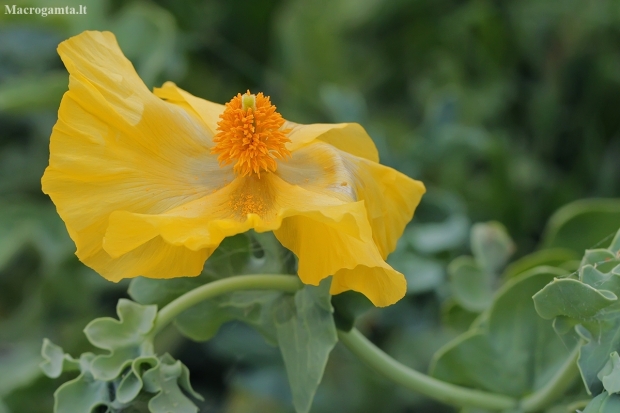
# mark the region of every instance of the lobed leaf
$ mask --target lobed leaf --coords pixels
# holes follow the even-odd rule
[[[276,344],[276,336],[273,318],[273,307],[284,293],[269,291],[238,291],[233,293],[224,295],[201,303],[185,311],[175,319],[175,324],[184,335],[195,341],[205,341],[211,339],[223,324],[232,320],[239,320],[253,327],[260,332],[267,341]]]
[[[566,278],[554,280],[537,293],[533,297],[536,310],[541,317],[547,319],[552,319],[559,316],[563,316],[580,319],[587,319],[594,316],[603,309],[617,302],[617,297],[612,293],[608,291],[601,291],[577,280]]]
[[[602,383],[606,391],[611,394],[614,393],[620,393],[620,357],[617,351],[614,351],[610,356],[608,361],[606,365],[600,371],[597,376]]]
[[[170,356],[166,354],[160,360],[159,364],[155,367],[149,370],[143,375],[144,387],[145,391],[156,394],[148,403],[150,413],[197,413],[198,409],[190,399],[184,394],[183,390],[188,393],[196,399],[203,400],[202,396],[194,391],[189,383],[189,371],[180,361],[176,361]]]
[[[124,376],[121,380],[116,389],[116,399],[123,404],[127,404],[133,401],[139,394],[143,387],[143,372],[151,369],[155,367],[159,364],[159,360],[153,356],[147,356],[134,359],[131,364],[131,369]],[[146,368],[142,367],[146,365]]]
[[[585,408],[582,413],[617,413],[620,409],[620,396],[613,394],[608,394],[607,392],[603,392],[594,398]]]
[[[581,347],[578,362],[581,374],[587,390],[591,394],[597,394],[608,386],[615,391],[613,366],[610,362],[610,355],[620,351],[620,338],[617,333],[620,328],[620,299],[620,265],[617,257],[618,233],[608,249],[587,250],[582,261],[582,265],[578,272],[578,279],[570,277],[555,280],[546,286],[533,297],[536,310],[541,317],[554,320],[555,330],[566,343],[580,343]],[[604,377],[607,385],[603,382]]]
[[[56,345],[46,338],[43,343],[41,354],[44,359],[44,361],[40,363],[40,367],[47,376],[51,378],[57,378],[64,372],[68,371],[79,370],[80,365],[78,360],[76,360],[68,354],[65,354],[62,348]]]
[[[54,408],[54,413],[72,413],[79,412],[90,413],[95,411],[98,406],[110,406],[112,402],[110,398],[109,383],[95,379],[90,370],[92,361],[95,356],[91,353],[86,353],[81,356],[79,361],[81,373],[78,377],[65,383],[58,388],[54,394],[55,399]]]
[[[108,350],[109,354],[99,355],[92,361],[92,369],[93,375],[97,380],[109,381],[118,376],[124,368],[131,364],[134,359],[142,355],[152,355],[152,344],[147,338],[148,333],[152,330],[157,312],[157,306],[151,305],[145,306],[126,299],[120,299],[117,306],[118,320],[109,317],[96,319],[87,325],[84,331],[89,341],[98,348]]]
[[[329,280],[324,280],[318,287],[306,286],[297,292],[294,297],[288,295],[281,298],[276,308],[275,323],[278,343],[284,360],[293,398],[293,402],[297,413],[307,413],[310,409],[315,394],[322,377],[330,352],[338,341],[329,292]]]
[[[616,257],[616,254],[608,249],[593,249],[589,250],[586,250],[583,258],[580,264],[579,268],[590,265],[596,268],[602,272],[607,272],[614,268],[619,262]]]
[[[472,325],[471,329],[449,343],[436,353],[431,368],[431,374],[440,379],[453,383],[517,397],[521,397],[543,387],[562,365],[570,353],[570,349],[566,349],[559,338],[555,333],[551,322],[537,317],[530,297],[555,277],[565,274],[562,270],[550,267],[538,267],[512,279],[497,293],[491,306],[486,312],[487,322]]]
[[[68,359],[70,369],[77,369],[81,372],[77,377],[61,385],[55,393],[54,413],[96,412],[100,406],[105,406],[110,411],[132,411],[144,403],[145,393],[157,393],[151,397],[148,406],[152,413],[173,413],[197,412],[197,409],[185,394],[203,401],[202,396],[192,389],[189,379],[189,371],[184,365],[167,354],[159,358],[154,356],[141,356],[129,361],[130,368],[109,380],[101,378],[100,367],[95,365],[98,357],[91,353],[84,353],[78,361],[63,353],[61,348],[45,341],[43,350],[47,360],[46,369],[50,374],[59,375],[64,362]]]

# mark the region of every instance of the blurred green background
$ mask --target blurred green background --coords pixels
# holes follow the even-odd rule
[[[433,352],[459,332],[458,323],[441,324],[451,294],[445,269],[451,259],[468,252],[471,223],[493,220],[503,223],[516,243],[515,258],[525,255],[538,247],[547,220],[560,206],[579,198],[620,197],[620,2],[616,0],[494,0],[325,0],[51,1],[13,1],[18,6],[87,5],[87,16],[19,16],[0,13],[0,413],[51,412],[54,389],[68,378],[53,380],[41,377],[38,365],[42,337],[48,337],[75,355],[90,350],[81,329],[94,317],[113,315],[117,299],[125,296],[128,283],[110,284],[76,260],[73,245],[50,200],[41,193],[40,178],[47,164],[49,135],[69,79],[56,52],[57,43],[86,29],[111,30],[149,88],[171,79],[193,94],[220,103],[247,89],[268,94],[285,118],[298,122],[360,122],[378,145],[382,162],[426,183],[428,192],[390,263],[409,277],[409,295],[397,305],[365,314],[359,325],[372,339],[401,361],[425,372]],[[207,398],[200,411],[225,413],[292,412],[290,393],[278,350],[269,346],[251,329],[235,323],[225,326],[212,342],[192,343],[171,332],[159,344],[190,367],[194,388]],[[396,387],[367,370],[342,347],[335,348],[311,412],[449,412],[453,410]]]

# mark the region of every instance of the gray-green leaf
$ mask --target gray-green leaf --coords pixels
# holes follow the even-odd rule
[[[613,394],[608,394],[607,392],[603,392],[593,399],[585,408],[582,413],[616,413],[620,411],[620,396]]]
[[[448,267],[448,272],[450,279],[450,283],[454,299],[464,308],[470,311],[477,312],[481,312],[491,304],[493,295],[492,286],[492,274],[484,271],[471,256],[463,256],[452,261]]]
[[[132,362],[138,356],[152,354],[152,344],[146,338],[148,333],[152,330],[157,312],[157,306],[152,305],[146,306],[124,299],[120,299],[117,306],[118,320],[109,317],[96,319],[86,326],[85,333],[89,341],[98,348],[108,350],[109,354],[99,355],[92,361],[92,369],[94,377],[99,380],[111,380],[118,376],[124,368]]]
[[[285,364],[292,392],[294,405],[297,413],[306,413],[310,410],[311,404],[323,374],[330,353],[337,341],[336,328],[332,314],[333,310],[330,301],[328,280],[324,280],[318,287],[306,286],[296,293],[294,297],[284,296],[276,308],[276,328],[278,341]]]
[[[74,413],[78,412],[91,413],[97,406],[110,406],[111,402],[110,398],[109,383],[95,379],[90,372],[90,364],[94,356],[92,353],[85,353],[80,359],[80,364],[81,374],[74,379],[65,383],[58,388],[54,394],[55,398],[54,413]]]
[[[620,393],[620,357],[617,351],[615,351],[611,354],[607,363],[603,369],[599,372],[597,376],[601,380],[603,385],[605,389],[608,393]]]
[[[472,226],[471,233],[471,248],[475,258],[480,267],[489,273],[496,274],[505,266],[508,259],[515,251],[515,246],[506,229],[500,222],[488,222],[486,223],[478,223]]]
[[[160,361],[159,365],[147,371],[143,376],[144,387],[145,391],[152,393],[157,393],[150,401],[148,405],[150,413],[197,413],[198,409],[190,399],[183,393],[182,389],[199,400],[203,400],[202,396],[195,392],[191,387],[189,383],[189,373],[187,369],[180,361],[176,361],[166,354]]]
[[[79,370],[79,361],[74,359],[69,355],[64,353],[62,348],[54,344],[49,339],[44,339],[43,346],[41,350],[41,354],[44,360],[40,365],[40,367],[47,376],[51,378],[56,378],[66,371]]]
[[[492,305],[488,310],[487,322],[479,325],[475,322],[471,329],[440,349],[435,356],[431,372],[437,378],[454,383],[516,397],[521,397],[544,386],[561,366],[569,355],[570,349],[566,349],[554,331],[551,322],[537,317],[531,298],[532,295],[556,276],[563,274],[561,270],[550,267],[538,267],[512,279],[498,292]]]

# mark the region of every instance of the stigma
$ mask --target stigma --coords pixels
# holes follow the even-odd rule
[[[276,159],[285,160],[290,154],[289,150],[284,145],[290,141],[287,136],[290,130],[282,130],[285,121],[274,105],[270,103],[270,98],[265,96],[261,93],[254,95],[248,90],[244,95],[238,94],[227,103],[218,123],[217,132],[213,140],[215,144],[211,151],[212,154],[218,154],[218,161],[222,167],[234,162],[233,170],[240,176],[255,175],[259,178],[261,172],[274,172],[277,168]]]

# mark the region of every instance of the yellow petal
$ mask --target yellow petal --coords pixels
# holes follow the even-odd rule
[[[327,143],[339,149],[359,157],[365,158],[375,162],[379,161],[378,151],[371,138],[359,124],[353,123],[329,124],[316,124],[304,125],[291,122],[286,122],[283,128],[292,130],[288,136],[291,142],[287,147],[290,151],[294,151],[315,140],[319,140]]]
[[[384,258],[392,250],[424,191],[423,185],[377,163],[377,150],[366,132],[357,124],[321,125],[297,125],[289,122],[292,156],[288,162],[278,161],[278,170],[260,175],[235,176],[231,167],[220,168],[215,156],[211,155],[212,141],[223,106],[197,98],[169,83],[156,90],[157,96],[148,91],[110,33],[86,32],[60,44],[59,52],[70,73],[69,90],[63,98],[50,143],[50,164],[42,180],[44,192],[50,195],[76,244],[78,257],[105,277],[113,281],[139,275],[162,278],[199,274],[205,260],[224,238],[253,228],[258,231],[275,231],[278,239],[299,256],[299,274],[304,282],[314,284],[333,274],[332,293],[352,290],[363,292],[377,307],[392,304],[403,296],[406,290],[404,277],[385,263]]]
[[[117,211],[144,214],[158,214],[190,202],[227,185],[234,177],[231,168],[220,168],[209,148],[212,135],[203,122],[180,107],[163,101],[148,91],[129,62],[122,54],[112,33],[86,32],[61,43],[59,53],[70,73],[69,91],[64,95],[59,111],[59,118],[53,130],[50,145],[50,163],[42,179],[43,191],[50,195],[76,244],[78,257],[105,277],[113,280],[138,275],[164,278],[185,275],[197,275],[212,248],[194,250],[165,242],[160,236],[146,231],[147,238],[128,254],[112,258],[102,247],[110,216]]]
[[[425,192],[425,187],[422,182],[413,179],[389,167],[361,158],[343,154],[355,177],[354,183],[357,199],[365,201],[369,221],[372,228],[373,238],[384,260],[396,247],[397,241],[402,235],[407,224],[412,218],[415,210]]]
[[[352,269],[342,269],[335,273],[333,277],[330,289],[330,293],[334,295],[351,290],[359,292],[367,296],[372,303],[378,307],[383,307],[391,305],[397,302],[405,296],[407,288],[406,281],[403,275],[386,264],[377,263],[379,264],[372,266],[361,264]]]
[[[267,174],[260,179],[249,177],[238,178],[229,185],[213,193],[158,214],[146,214],[118,211],[111,214],[105,236],[104,249],[111,257],[120,257],[132,251],[158,236],[170,245],[183,246],[191,250],[212,250],[226,237],[254,229],[260,232],[270,231],[279,228],[284,218],[303,212],[318,222],[338,226],[340,231],[354,237],[360,236],[357,220],[365,218],[364,209],[358,210],[354,217],[349,210],[338,207],[348,203],[330,196],[324,196],[287,183],[274,174]]]
[[[215,103],[196,97],[180,88],[179,88],[172,82],[168,81],[160,88],[155,88],[153,93],[157,96],[171,103],[179,105],[187,109],[191,108],[203,121],[214,136],[217,132],[217,125],[220,115],[224,110],[226,106]]]
[[[406,282],[403,275],[394,270],[382,259],[378,250],[372,239],[370,227],[366,220],[366,214],[363,201],[341,205],[340,214],[345,212],[354,217],[360,233],[359,238],[342,230],[340,223],[336,220],[329,222],[319,221],[309,214],[302,212],[284,219],[281,227],[274,232],[279,241],[286,247],[295,253],[299,259],[298,273],[302,281],[307,284],[317,285],[324,277],[334,274],[330,293],[335,294],[349,290],[357,291],[367,296],[374,305],[380,307],[393,304],[406,294]]]
[[[193,251],[183,246],[175,246],[166,242],[160,237],[156,237],[130,252],[119,257],[113,258],[105,251],[99,248],[95,254],[81,260],[107,279],[116,282],[126,278],[141,276],[163,279],[184,276],[194,276],[200,274],[206,260],[212,253],[214,249],[204,249]]]
[[[350,201],[364,200],[374,240],[383,259],[395,249],[397,241],[401,236],[407,223],[411,220],[415,209],[425,191],[424,185],[395,170],[364,158],[354,156],[319,140],[316,140],[294,151],[290,160],[279,162],[276,173],[285,181],[311,191]]]
[[[355,194],[353,168],[346,165],[341,151],[329,144],[316,140],[292,152],[290,159],[278,161],[278,167],[275,174],[291,185],[299,186],[309,191],[338,198],[346,202],[356,201],[357,195]]]
[[[62,42],[58,47],[58,52],[70,74],[89,89],[89,94],[73,97],[80,102],[90,98],[96,99],[99,103],[129,124],[134,125],[140,121],[144,105],[143,98],[150,93],[135,71],[131,63],[121,54],[113,34],[109,32],[102,32],[88,31]],[[101,111],[100,115],[107,118],[108,114]]]
[[[104,246],[105,251],[113,257],[119,257],[132,251],[156,237],[160,237],[168,244],[179,246],[195,251],[215,249],[225,237],[246,231],[252,227],[253,221],[246,219],[236,219],[230,209],[231,195],[239,185],[238,180],[216,192],[190,201],[162,213],[149,214],[124,211],[116,211],[110,215],[109,224],[105,235]]]

